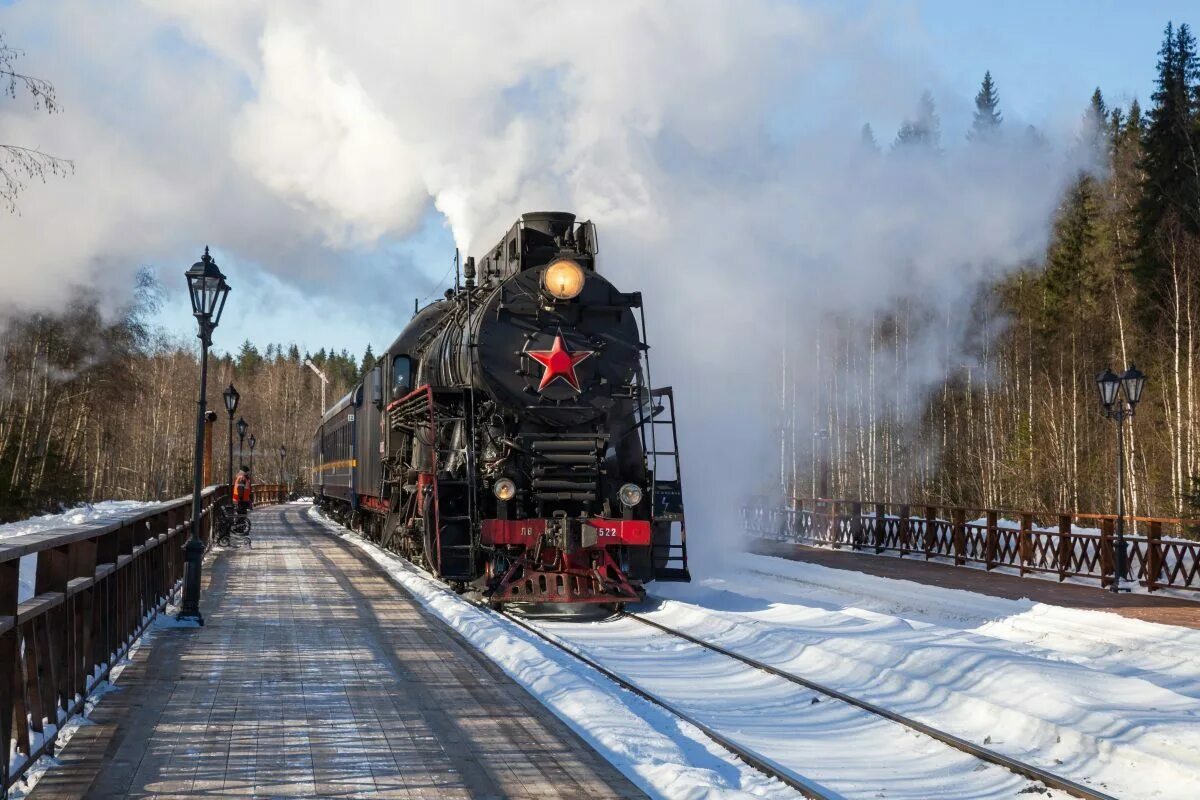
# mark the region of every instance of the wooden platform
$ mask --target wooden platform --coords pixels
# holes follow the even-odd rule
[[[912,581],[945,588],[966,590],[1011,599],[1026,599],[1064,607],[1105,611],[1146,621],[1200,629],[1200,595],[1194,600],[1157,594],[1131,593],[1116,594],[1099,588],[1057,582],[1050,580],[991,572],[976,568],[926,561],[919,555],[902,558],[843,549],[836,550],[755,539],[751,541],[751,552],[777,556],[833,568],[851,570],[881,577]]]
[[[31,798],[126,797],[617,798],[643,797],[642,793],[500,670],[436,620],[348,544],[320,532],[306,517],[308,506],[290,505],[254,511],[254,547],[219,552],[206,571],[203,629],[156,629],[117,681],[120,691],[108,694],[59,757],[62,765],[45,774]]]

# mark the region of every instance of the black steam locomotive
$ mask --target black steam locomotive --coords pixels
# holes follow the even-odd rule
[[[573,213],[526,213],[479,263],[466,259],[462,284],[419,311],[363,381],[324,415],[314,437],[314,480],[319,502],[381,545],[427,567],[443,579],[492,603],[623,603],[644,597],[643,583],[652,579],[689,580],[672,389],[651,389],[640,292],[622,293],[594,269],[598,243],[594,223],[576,223]]]

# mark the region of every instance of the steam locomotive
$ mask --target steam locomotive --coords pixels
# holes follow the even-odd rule
[[[461,269],[464,280],[440,300],[421,308],[361,382],[324,414],[313,438],[314,485],[318,503],[372,539],[489,604],[622,604],[642,599],[649,580],[690,580],[672,388],[652,388],[640,292],[623,293],[596,271],[596,226],[563,212],[525,213],[478,264],[469,257]]]

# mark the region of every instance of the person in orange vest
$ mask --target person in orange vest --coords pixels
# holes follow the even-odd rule
[[[237,513],[244,515],[250,510],[252,503],[252,485],[248,468],[243,464],[234,480],[232,496]]]

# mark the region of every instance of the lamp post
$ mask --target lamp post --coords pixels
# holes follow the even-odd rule
[[[1123,375],[1118,376],[1109,369],[1098,375],[1096,380],[1103,412],[1106,417],[1115,421],[1117,426],[1116,527],[1116,547],[1114,577],[1109,590],[1115,593],[1120,591],[1120,580],[1126,575],[1127,561],[1127,551],[1124,533],[1124,456],[1123,425],[1125,420],[1133,417],[1145,384],[1145,376],[1132,363]]]
[[[223,397],[228,414],[229,421],[228,432],[228,460],[227,485],[232,492],[233,480],[233,457],[232,438],[234,425],[233,418],[235,412],[240,398],[240,395],[232,383],[231,383],[223,393]]]
[[[239,417],[238,421],[235,426],[238,434],[239,440],[238,455],[239,467],[243,462],[243,450],[245,437],[249,426],[248,425],[243,418]]]
[[[217,326],[231,287],[206,248],[202,259],[185,272],[193,313],[198,325],[202,347],[194,461],[194,479],[191,526],[189,538],[184,548],[185,556],[183,594],[178,619],[193,620],[202,625],[203,621],[199,607],[202,561],[204,545],[200,538],[201,490],[203,447],[206,401],[207,361],[212,332]]]
[[[250,459],[251,481],[253,483],[254,469],[254,452],[257,440],[255,435],[251,434],[248,439],[248,443],[250,450]]]
[[[285,487],[285,482],[284,478],[285,474],[284,469],[284,460],[286,456],[286,447],[282,445],[279,447],[280,469],[280,479],[281,499],[282,501],[282,494]]]

